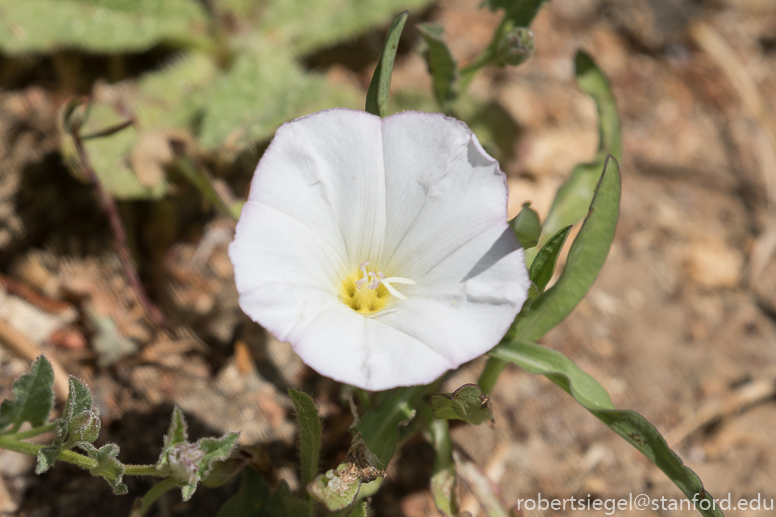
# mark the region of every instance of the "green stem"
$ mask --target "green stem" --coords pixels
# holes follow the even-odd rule
[[[485,395],[490,395],[501,373],[507,365],[508,363],[500,359],[490,357],[487,362],[486,366],[479,379],[478,384]]]
[[[133,511],[132,517],[140,517],[144,516],[154,502],[165,493],[178,486],[176,480],[172,478],[166,478],[155,485],[143,496],[140,508],[137,512]]]
[[[0,436],[0,448],[35,456],[37,456],[38,452],[45,447],[44,445],[25,442],[19,440],[12,436]],[[88,470],[92,470],[98,466],[97,461],[72,451],[61,451],[57,458],[59,460],[74,464]]]
[[[492,40],[486,48],[475,61],[460,69],[460,78],[458,82],[458,96],[462,95],[466,90],[480,69],[492,63],[495,55],[498,44],[503,35],[510,27],[511,23],[505,15],[497,29],[494,33]]]
[[[5,449],[34,456],[37,456],[38,452],[45,447],[45,445],[32,443],[21,441],[22,438],[30,438],[53,430],[56,424],[48,424],[46,425],[37,427],[30,430],[12,435],[4,435],[0,436],[0,449]],[[57,460],[73,464],[88,470],[92,470],[98,466],[97,461],[76,452],[68,450],[63,450],[58,455]],[[165,476],[167,472],[161,472],[156,469],[155,465],[125,465],[125,475],[148,476]]]
[[[48,424],[42,425],[23,432],[17,432],[6,435],[7,437],[19,440],[30,438],[56,430],[56,423],[53,422]]]
[[[158,470],[155,465],[125,465],[124,475],[145,476],[166,476],[168,472]]]

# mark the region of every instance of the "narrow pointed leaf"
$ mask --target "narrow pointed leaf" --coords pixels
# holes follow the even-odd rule
[[[452,105],[457,95],[455,85],[458,75],[457,64],[443,38],[443,26],[436,22],[419,23],[417,27],[426,45],[423,55],[432,76],[432,81],[434,96],[443,112],[449,113]]]
[[[289,388],[289,395],[294,405],[297,419],[299,434],[299,444],[301,464],[301,482],[304,487],[318,475],[318,464],[320,452],[322,428],[314,402],[307,394]]]
[[[16,431],[24,422],[28,422],[34,427],[42,425],[46,422],[52,408],[54,397],[53,389],[54,375],[51,365],[44,356],[39,356],[30,368],[29,372],[14,382],[12,390],[12,399],[4,400],[0,406],[0,433],[9,426]]]
[[[577,84],[580,89],[594,100],[598,113],[599,149],[593,161],[577,165],[571,173],[568,179],[558,191],[544,225],[542,232],[542,242],[559,230],[563,226],[575,224],[585,216],[594,192],[599,173],[608,156],[612,155],[617,160],[621,159],[622,149],[620,120],[616,110],[616,102],[608,79],[588,55],[580,51],[575,58]]]
[[[404,11],[396,17],[388,31],[383,48],[367,92],[365,111],[385,118],[388,114],[390,86],[394,62],[401,35],[409,15],[408,11]]]
[[[709,509],[704,511],[699,503],[696,507],[704,517],[723,517],[722,511],[716,505],[712,505],[713,498],[704,488],[701,481],[693,471],[685,466],[682,461],[669,447],[656,428],[637,412],[616,410],[604,388],[589,375],[584,372],[568,358],[556,351],[534,344],[515,340],[498,346],[489,353],[498,359],[511,362],[533,373],[544,375],[571,395],[578,402],[600,420],[642,453],[668,476],[688,498],[705,499],[709,501]]]
[[[591,204],[587,218],[571,246],[563,273],[555,284],[533,301],[529,311],[519,317],[513,330],[509,335],[528,341],[537,340],[563,320],[579,303],[595,281],[605,261],[614,238],[619,212],[621,182],[619,170],[616,160],[609,158],[606,163]]]
[[[438,393],[431,396],[432,411],[434,418],[447,420],[454,419],[463,420],[473,425],[478,425],[493,418],[491,403],[489,399],[476,384],[465,384],[452,393]]]
[[[530,279],[537,288],[539,292],[543,292],[545,288],[554,275],[556,264],[561,251],[572,226],[567,226],[559,231],[546,242],[531,264],[529,275]]]

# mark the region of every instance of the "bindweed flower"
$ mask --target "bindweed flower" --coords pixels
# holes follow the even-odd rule
[[[281,126],[259,163],[229,251],[243,311],[281,340],[289,342],[305,363],[322,374],[339,381],[370,390],[429,383],[445,372],[488,351],[503,337],[526,298],[529,283],[522,250],[506,221],[506,180],[496,161],[486,154],[469,128],[462,122],[435,113],[403,112],[383,119],[359,110],[331,109],[306,116]]]

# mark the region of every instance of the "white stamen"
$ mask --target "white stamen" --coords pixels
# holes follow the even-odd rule
[[[365,283],[369,280],[369,275],[366,269],[369,263],[368,261],[365,261],[360,264],[360,270],[364,276],[360,279],[355,282],[356,288],[361,289]]]
[[[373,290],[378,288],[380,284],[383,284],[390,294],[400,299],[407,299],[407,297],[398,291],[391,283],[410,285],[414,285],[416,282],[410,279],[402,277],[390,277],[386,278],[385,274],[381,272],[368,271],[367,269],[369,262],[365,261],[360,264],[360,270],[364,276],[355,282],[355,287],[361,290],[368,281],[367,287]]]
[[[410,279],[401,277],[390,277],[388,278],[382,278],[380,283],[382,283],[391,294],[403,300],[408,298],[391,285],[391,281],[393,283],[409,285],[414,285],[416,282]]]

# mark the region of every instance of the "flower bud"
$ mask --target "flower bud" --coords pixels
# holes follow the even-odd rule
[[[497,62],[502,66],[509,65],[516,66],[521,64],[527,60],[533,54],[534,48],[534,37],[533,33],[529,28],[517,27],[503,34],[497,46],[496,52]]]

